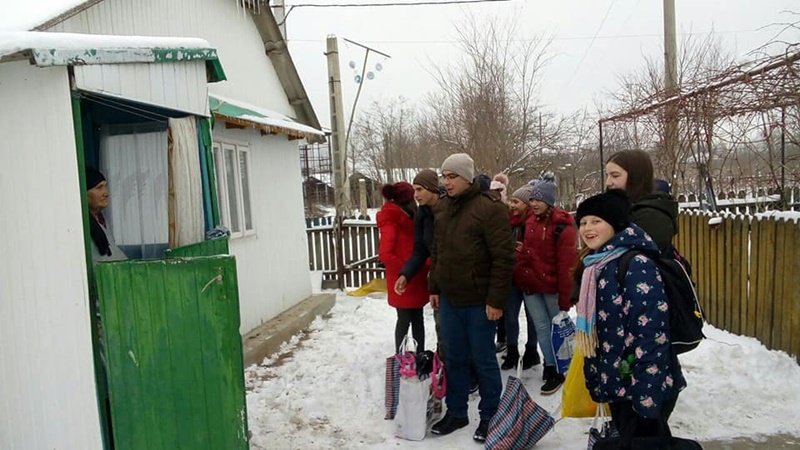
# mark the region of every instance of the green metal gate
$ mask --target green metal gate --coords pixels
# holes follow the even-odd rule
[[[127,261],[99,264],[95,268],[103,327],[104,354],[107,364],[114,446],[118,450],[173,450],[177,449],[244,450],[248,449],[248,439],[235,259],[231,255],[144,261]]]

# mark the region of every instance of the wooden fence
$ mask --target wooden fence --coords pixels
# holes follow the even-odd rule
[[[384,270],[377,259],[378,249],[378,229],[375,223],[349,223],[345,221],[342,227],[343,274],[345,287],[358,287],[376,278],[384,276]],[[307,228],[309,260],[309,266],[312,271],[323,271],[323,284],[328,280],[336,280],[337,274],[336,236],[334,226]]]
[[[782,350],[800,357],[800,290],[794,283],[800,282],[800,226],[793,220],[685,212],[679,216],[679,232],[675,246],[692,262],[693,274],[698,286],[698,293],[707,321],[717,327],[734,333],[755,337],[770,349]],[[721,224],[708,225],[711,218],[722,218]]]

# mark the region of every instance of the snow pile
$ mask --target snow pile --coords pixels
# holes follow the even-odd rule
[[[328,320],[316,319],[310,330],[284,346],[280,354],[246,370],[248,414],[252,449],[297,448],[479,448],[470,438],[478,422],[477,395],[470,399],[470,425],[448,436],[440,437],[429,436],[421,443],[394,439],[394,422],[383,420],[385,358],[392,353],[395,312],[386,302],[385,295],[376,294],[372,297],[356,298],[339,295]],[[673,434],[705,441],[746,437],[758,439],[773,434],[800,436],[800,366],[785,353],[769,351],[753,338],[739,337],[707,325],[705,332],[709,338],[697,349],[681,357],[689,387],[682,393],[671,421]],[[563,419],[536,447],[542,449],[585,448],[590,419]],[[523,373],[523,381],[534,399],[557,417],[562,395],[540,397],[541,365]],[[436,343],[432,313],[429,307],[425,311],[427,348],[432,349]],[[521,344],[526,341],[524,321],[521,325]],[[503,372],[504,382],[511,372]]]

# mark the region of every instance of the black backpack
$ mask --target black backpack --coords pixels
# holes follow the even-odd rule
[[[674,248],[669,248],[656,257],[648,255],[657,265],[663,282],[669,308],[670,331],[671,335],[670,340],[676,354],[681,354],[693,350],[705,337],[702,331],[704,320],[702,312],[697,296],[694,282],[691,277],[691,267],[688,261]],[[621,255],[617,273],[617,280],[620,286],[624,286],[624,280],[631,259],[642,251],[636,249],[632,249]]]

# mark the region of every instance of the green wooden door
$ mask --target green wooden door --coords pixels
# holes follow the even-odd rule
[[[244,450],[248,448],[248,439],[235,259],[230,256],[102,263],[97,265],[96,272],[109,384],[114,445],[116,450],[173,450],[177,449]]]

